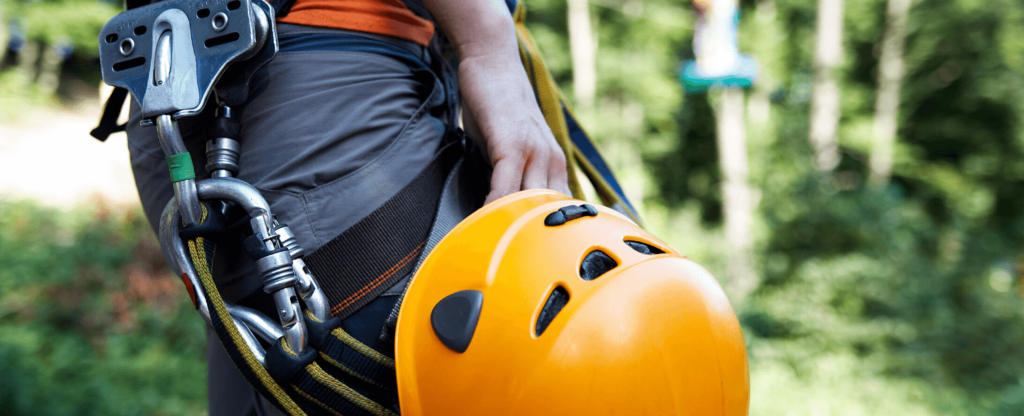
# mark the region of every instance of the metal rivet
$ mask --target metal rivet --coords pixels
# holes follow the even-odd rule
[[[134,51],[135,44],[132,38],[127,38],[122,40],[119,46],[119,52],[124,56],[130,56]]]
[[[222,31],[227,27],[228,21],[228,17],[225,12],[221,12],[214,15],[211,21],[211,23],[213,30],[218,32]]]

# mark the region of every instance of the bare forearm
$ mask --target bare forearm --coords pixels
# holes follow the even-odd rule
[[[431,11],[448,37],[457,48],[462,59],[484,55],[493,55],[497,57],[517,56],[517,44],[514,24],[504,2],[497,0],[425,0],[424,2]]]
[[[460,58],[459,72],[461,92],[472,118],[485,136],[500,134],[506,121],[502,116],[507,114],[510,108],[517,108],[534,101],[531,87],[520,62],[514,24],[504,3],[499,0],[428,0],[424,1],[434,14],[446,34],[456,47]]]

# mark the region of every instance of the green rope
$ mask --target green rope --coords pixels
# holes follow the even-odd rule
[[[191,158],[189,153],[186,152],[166,157],[166,161],[170,172],[170,176],[172,183],[195,178],[194,170]]]

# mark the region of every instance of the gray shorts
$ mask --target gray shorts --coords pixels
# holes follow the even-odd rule
[[[405,63],[389,57],[363,52],[317,51],[290,52],[285,50],[252,77],[248,102],[235,108],[240,115],[241,135],[240,170],[237,177],[257,187],[270,204],[278,220],[290,226],[301,246],[310,253],[372,212],[414,179],[433,159],[446,129],[440,107],[445,103],[434,94],[445,94],[415,75]],[[132,166],[142,205],[155,230],[164,205],[173,195],[167,167],[153,127],[140,127],[139,107],[133,102],[127,133]],[[279,414],[276,409],[258,398],[227,357],[215,336],[208,334],[209,415]],[[235,302],[261,287],[250,261],[239,248],[219,247],[213,270],[223,296]],[[211,117],[213,105],[204,114],[178,122],[195,165],[197,178],[205,178],[204,128]],[[428,51],[419,45],[387,37],[361,34],[396,44],[429,61]],[[328,29],[282,24],[277,25],[281,34],[344,32]]]

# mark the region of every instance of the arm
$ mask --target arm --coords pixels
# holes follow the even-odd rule
[[[514,24],[504,2],[497,0],[424,0],[457,50],[460,58],[459,73],[461,91],[469,114],[468,121],[474,121],[484,141],[494,170],[491,180],[491,191],[485,201],[489,202],[519,190],[547,188],[572,196],[568,188],[565,157],[541,114],[528,79],[520,61]]]

